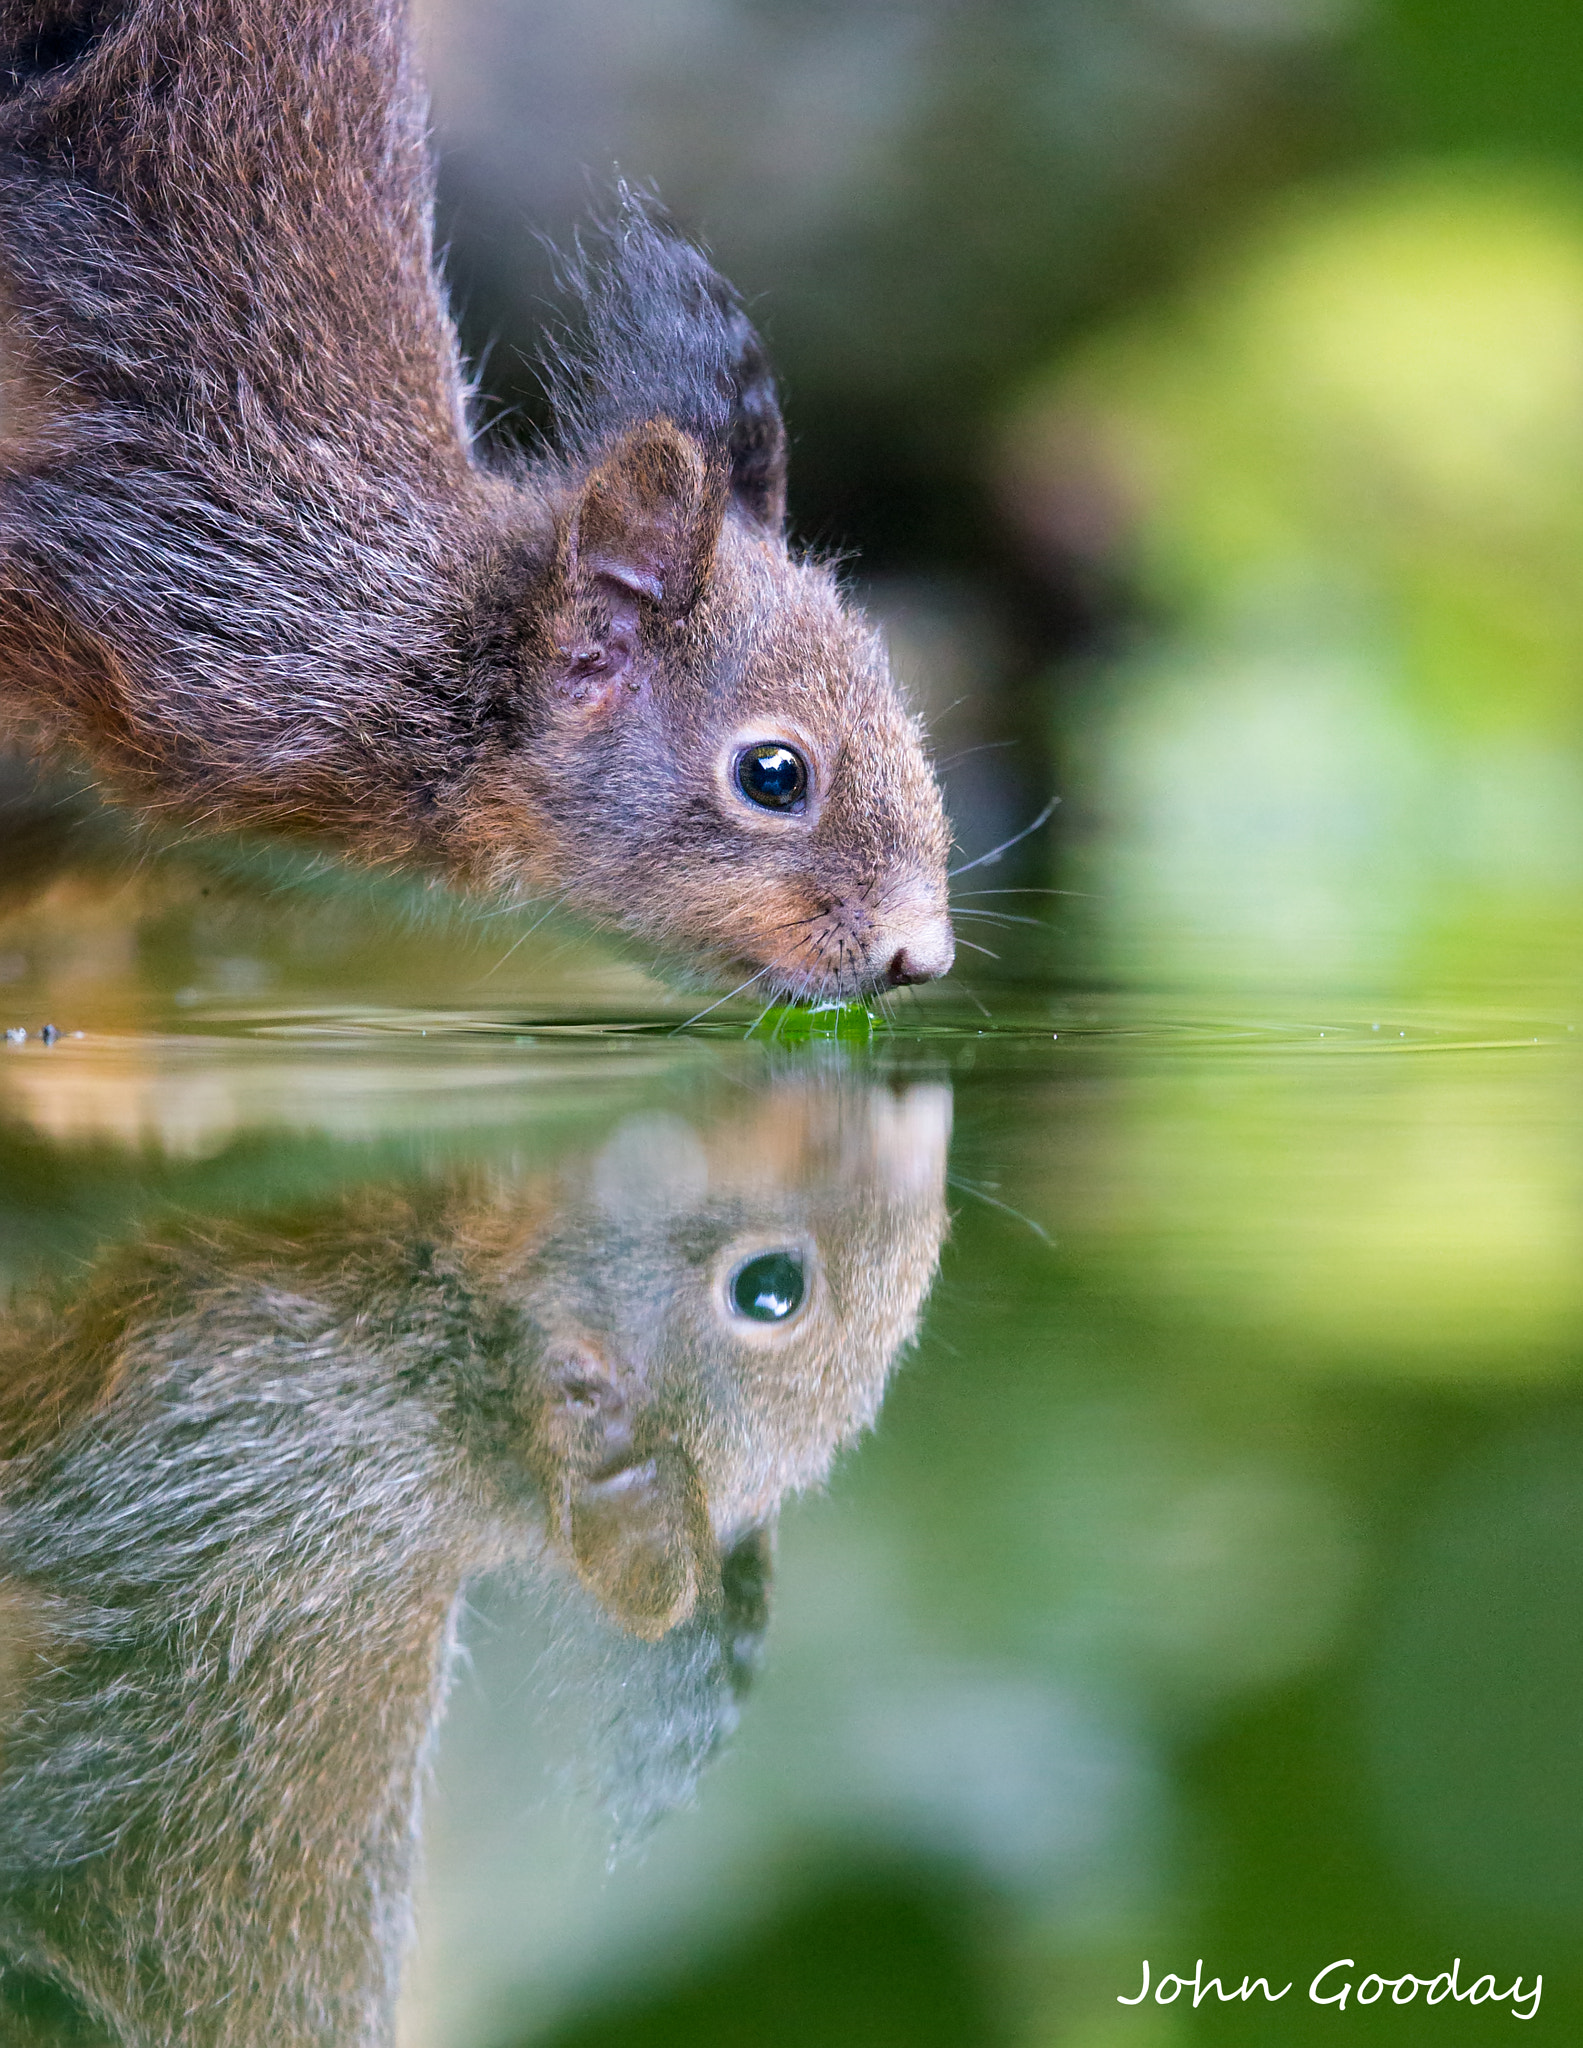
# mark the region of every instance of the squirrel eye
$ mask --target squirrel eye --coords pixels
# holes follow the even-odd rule
[[[759,1323],[780,1323],[791,1317],[802,1303],[806,1289],[802,1259],[792,1252],[776,1251],[759,1255],[745,1262],[732,1276],[727,1290],[734,1313]]]
[[[754,804],[770,810],[788,811],[801,800],[807,790],[808,774],[806,763],[796,750],[781,742],[760,742],[749,747],[738,757],[736,778],[740,791]]]

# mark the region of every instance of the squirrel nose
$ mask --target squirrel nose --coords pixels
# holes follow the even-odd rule
[[[885,972],[885,982],[892,987],[921,983],[941,977],[949,971],[954,961],[954,937],[949,919],[942,916],[918,927],[894,953]]]

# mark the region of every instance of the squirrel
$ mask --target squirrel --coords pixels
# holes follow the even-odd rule
[[[577,1688],[593,1754],[585,1761],[624,1840],[682,1799],[731,1726],[765,1629],[771,1537],[782,1498],[822,1479],[837,1448],[873,1422],[894,1359],[913,1335],[946,1228],[947,1089],[786,1080],[714,1121],[629,1117],[593,1156],[366,1187],[272,1219],[155,1227],[105,1250],[65,1303],[39,1290],[0,1323],[0,2031],[54,2002],[61,2028],[21,2034],[32,2043],[111,2039],[121,2048],[371,2048],[388,2043],[410,1922],[421,1786],[452,1664],[462,1592],[481,1571],[520,1569],[545,1593],[558,1691]]]
[[[423,868],[466,890],[553,901],[629,939],[684,980],[759,984],[770,999],[834,1002],[944,974],[954,958],[945,880],[950,832],[919,724],[906,710],[878,638],[823,565],[787,547],[785,427],[763,347],[735,292],[649,202],[623,188],[615,214],[567,263],[582,330],[546,349],[551,438],[533,455],[486,454],[435,259],[425,111],[400,0],[0,0],[0,726],[29,745],[86,756],[102,783],[144,809],[203,827],[303,832],[365,861]]]

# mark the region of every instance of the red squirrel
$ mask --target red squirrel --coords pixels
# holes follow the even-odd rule
[[[555,1604],[554,1676],[578,1699],[590,1769],[619,1835],[635,1835],[682,1798],[731,1726],[766,1626],[771,1535],[783,1498],[824,1478],[836,1451],[874,1421],[894,1359],[913,1336],[946,1230],[947,1091],[791,1077],[709,1119],[629,1119],[592,1155],[371,1187],[252,1222],[169,1223],[105,1248],[63,1298],[43,1289],[0,1312],[0,2040],[171,2048],[388,2048],[410,1908],[423,1764],[444,1698],[461,1593],[480,1571],[518,1569]],[[71,2005],[56,2027],[24,2031],[19,2011],[49,1998]]]
[[[367,861],[424,867],[467,889],[554,901],[628,937],[685,977],[814,1003],[943,975],[954,957],[945,886],[949,830],[920,729],[891,678],[882,644],[824,566],[792,552],[785,537],[786,434],[763,348],[733,289],[646,203],[625,192],[613,219],[569,268],[582,313],[580,338],[548,350],[551,440],[532,456],[483,451],[435,259],[425,110],[399,0],[0,0],[0,728],[31,743],[85,755],[104,784],[143,807],[201,826],[303,831]]]

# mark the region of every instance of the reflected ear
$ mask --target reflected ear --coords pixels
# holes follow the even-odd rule
[[[668,1443],[647,1459],[575,1487],[570,1503],[569,1528],[571,1550],[578,1576],[621,1628],[646,1640],[658,1640],[693,1613],[713,1561],[713,1546],[700,1485],[690,1462],[678,1446]]]

